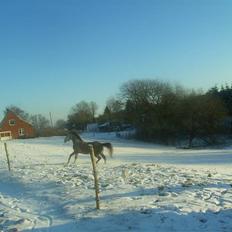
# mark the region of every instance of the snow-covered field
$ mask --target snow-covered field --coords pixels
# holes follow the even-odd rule
[[[0,231],[60,231],[73,232],[92,231],[96,232],[147,231],[183,231],[232,232],[232,146],[224,149],[184,150],[174,148],[143,143],[130,140],[117,139],[113,134],[87,134],[82,137],[86,140],[95,140],[112,142],[114,149],[113,160],[108,155],[107,164],[101,162],[97,165],[100,185],[100,210],[95,210],[95,196],[91,162],[88,155],[80,155],[76,165],[65,166],[68,156],[72,151],[72,143],[63,144],[63,137],[41,138],[26,140],[13,140],[7,142],[13,172],[8,173],[3,142],[0,143]]]

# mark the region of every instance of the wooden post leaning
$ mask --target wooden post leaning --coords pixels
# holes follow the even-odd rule
[[[8,166],[8,170],[11,171],[10,163],[8,150],[7,147],[7,143],[4,143],[5,150],[7,161]]]
[[[96,162],[94,152],[93,145],[89,145],[91,152],[90,151],[91,160],[93,169],[94,181],[95,189],[96,199],[95,197],[96,201],[96,209],[100,209],[100,205],[99,194],[98,196],[99,192],[99,187],[97,173],[96,166]]]

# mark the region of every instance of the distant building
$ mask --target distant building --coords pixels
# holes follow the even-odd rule
[[[95,130],[95,131],[104,132],[114,132],[130,130],[134,129],[134,127],[130,124],[126,124],[119,122],[104,122],[106,123],[98,124],[94,124]],[[89,131],[88,128],[87,126],[87,131]]]
[[[0,140],[9,139],[28,138],[35,137],[35,131],[32,125],[21,118],[13,112],[11,110],[7,110],[7,112],[4,118],[0,124]]]
[[[91,124],[87,124],[86,131],[89,132],[95,132],[99,131],[98,124],[96,123],[89,123]]]

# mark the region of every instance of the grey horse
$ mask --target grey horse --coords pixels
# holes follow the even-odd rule
[[[97,164],[103,157],[105,164],[106,162],[106,158],[104,154],[103,153],[104,147],[108,149],[110,157],[112,157],[113,152],[113,148],[111,143],[101,143],[97,141],[90,142],[86,142],[82,140],[82,139],[77,132],[73,130],[74,131],[69,131],[64,140],[65,143],[71,140],[73,143],[73,150],[74,150],[69,156],[67,164],[69,164],[70,160],[73,155],[75,155],[75,159],[74,162],[76,162],[77,158],[79,153],[86,154],[90,154],[91,152],[90,144],[91,145],[93,146],[94,154],[97,159]]]

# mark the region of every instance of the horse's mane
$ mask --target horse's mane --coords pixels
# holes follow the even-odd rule
[[[83,140],[78,133],[78,131],[74,129],[70,130],[69,133],[73,135],[79,140],[83,142],[85,142]]]

